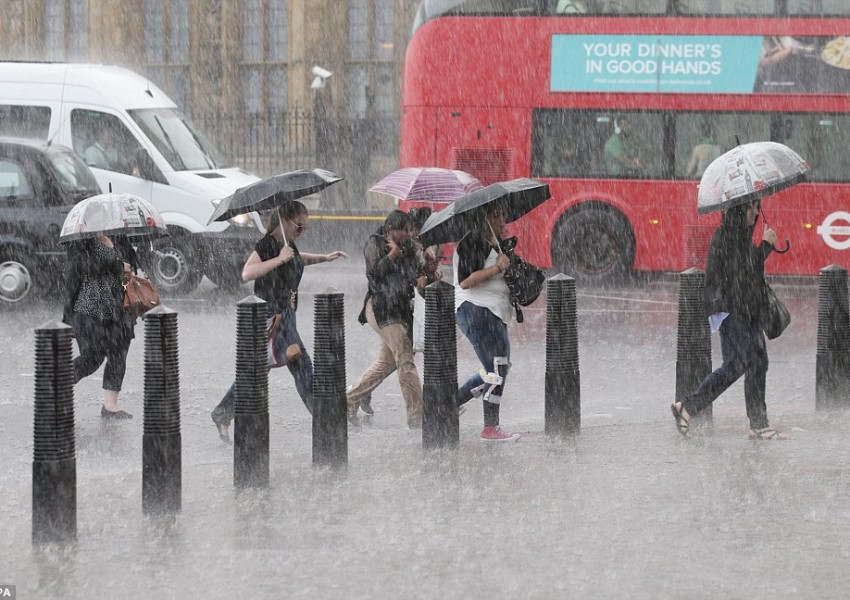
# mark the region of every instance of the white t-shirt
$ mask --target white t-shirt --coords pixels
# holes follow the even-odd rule
[[[512,313],[512,306],[510,302],[510,294],[502,273],[497,274],[479,285],[465,289],[460,288],[458,277],[458,253],[454,252],[453,258],[455,295],[455,306],[456,310],[466,301],[478,306],[487,308],[507,324],[511,323]],[[498,254],[495,249],[491,249],[490,253],[486,259],[483,268],[490,268],[496,264]]]

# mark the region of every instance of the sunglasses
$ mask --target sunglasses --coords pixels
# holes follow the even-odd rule
[[[305,224],[301,224],[289,219],[286,220],[288,221],[295,226],[297,232],[302,232],[309,228],[309,225]]]

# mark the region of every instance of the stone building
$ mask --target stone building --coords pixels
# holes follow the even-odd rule
[[[398,160],[398,135],[403,55],[417,3],[413,0],[0,0],[0,60],[86,62],[116,64],[146,75],[174,99],[196,124],[242,167],[262,175],[316,164],[344,173],[348,181],[347,195],[362,198],[366,184],[396,167]],[[314,65],[333,73],[322,88],[312,88]]]

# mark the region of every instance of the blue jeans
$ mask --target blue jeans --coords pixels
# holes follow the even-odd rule
[[[692,415],[707,407],[729,387],[743,375],[745,376],[745,403],[751,429],[761,429],[769,426],[766,407],[766,376],[769,364],[764,335],[759,322],[747,320],[731,313],[724,320],[720,328],[721,347],[723,364],[704,379],[696,390],[687,395],[683,403],[687,411]]]
[[[509,367],[510,351],[510,344],[507,325],[488,308],[478,306],[467,301],[461,304],[456,313],[456,320],[458,328],[469,341],[486,372],[494,372],[494,358],[504,357],[507,363],[499,366],[498,373],[503,379],[503,383],[490,390],[490,401],[484,403],[484,416],[485,426],[499,425],[499,404],[503,391]],[[458,406],[474,398],[473,390],[485,382],[479,373],[472,375],[458,390],[457,397]]]
[[[290,306],[282,308],[269,304],[268,313],[269,318],[277,313],[281,313],[281,323],[275,334],[275,353],[284,361],[282,357],[288,345],[299,344],[302,358],[286,365],[293,377],[297,391],[308,411],[312,414],[313,404],[312,394],[313,382],[313,366],[311,358],[297,330],[296,313]],[[216,423],[227,425],[232,421],[235,415],[235,395],[236,385],[234,381],[220,402],[212,412],[213,419]]]

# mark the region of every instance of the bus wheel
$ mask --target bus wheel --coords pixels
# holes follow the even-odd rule
[[[565,274],[586,281],[608,281],[622,277],[630,271],[634,258],[634,243],[630,228],[624,217],[613,210],[594,208],[579,211],[564,218],[556,229],[552,244],[553,264]]]
[[[203,276],[203,267],[199,262],[189,236],[177,234],[172,232],[171,236],[153,241],[154,252],[149,258],[150,266],[145,268],[160,294],[164,296],[180,293],[186,293],[196,289]]]

